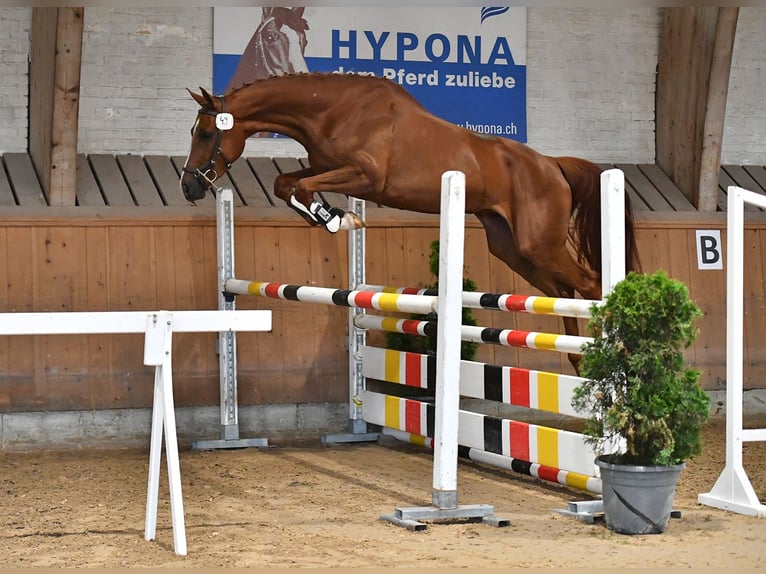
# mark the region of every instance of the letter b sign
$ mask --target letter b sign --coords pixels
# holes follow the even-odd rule
[[[698,267],[700,269],[723,269],[723,264],[720,234],[720,230],[696,230]]]

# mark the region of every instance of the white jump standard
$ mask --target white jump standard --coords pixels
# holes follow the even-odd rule
[[[433,475],[432,505],[424,507],[396,507],[393,514],[381,515],[382,519],[410,529],[421,529],[426,527],[422,520],[479,519],[493,526],[509,526],[508,520],[495,517],[493,506],[484,504],[458,505],[457,477],[459,400],[460,390],[460,338],[453,335],[460,329],[462,321],[462,300],[465,200],[465,175],[461,172],[447,172],[442,176],[441,199],[438,313],[439,318],[437,335]]]
[[[744,203],[752,204],[766,209],[766,197],[731,185],[728,189],[727,222],[727,289],[726,312],[727,327],[726,356],[727,371],[726,382],[726,451],[725,466],[710,492],[698,494],[698,503],[751,516],[766,517],[766,505],[760,501],[743,467],[743,442],[766,441],[766,428],[743,429],[743,352],[744,280]]]

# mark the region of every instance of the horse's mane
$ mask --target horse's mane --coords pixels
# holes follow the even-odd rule
[[[331,81],[339,83],[357,83],[367,81],[385,81],[396,87],[399,92],[420,105],[418,101],[405,89],[399,83],[378,76],[355,74],[338,74],[327,72],[301,72],[297,73],[289,73],[278,76],[272,76],[251,81],[231,90],[227,95],[233,95],[238,92],[245,90],[253,86],[265,83],[275,83],[295,81],[309,81],[313,80],[326,81]]]

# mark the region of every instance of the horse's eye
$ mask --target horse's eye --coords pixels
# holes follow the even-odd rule
[[[212,138],[213,136],[212,132],[211,132],[204,130],[199,130],[198,135],[201,140],[208,140]]]

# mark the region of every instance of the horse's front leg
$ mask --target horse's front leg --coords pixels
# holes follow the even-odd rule
[[[348,196],[351,191],[363,189],[369,184],[367,178],[359,175],[359,170],[351,167],[345,167],[318,174],[311,168],[278,176],[275,181],[275,194],[300,214],[310,223],[314,225],[322,225],[329,231],[334,233],[341,229],[356,229],[364,226],[364,222],[353,213],[344,211],[325,202],[319,202],[314,199],[314,194],[322,191],[342,193]]]
[[[309,208],[310,202],[305,204],[298,201],[295,196],[296,189],[296,185],[300,178],[309,176],[314,174],[313,169],[307,168],[299,171],[282,174],[276,177],[274,183],[274,191],[275,195],[293,209],[311,225],[320,225],[320,221],[312,214]]]

